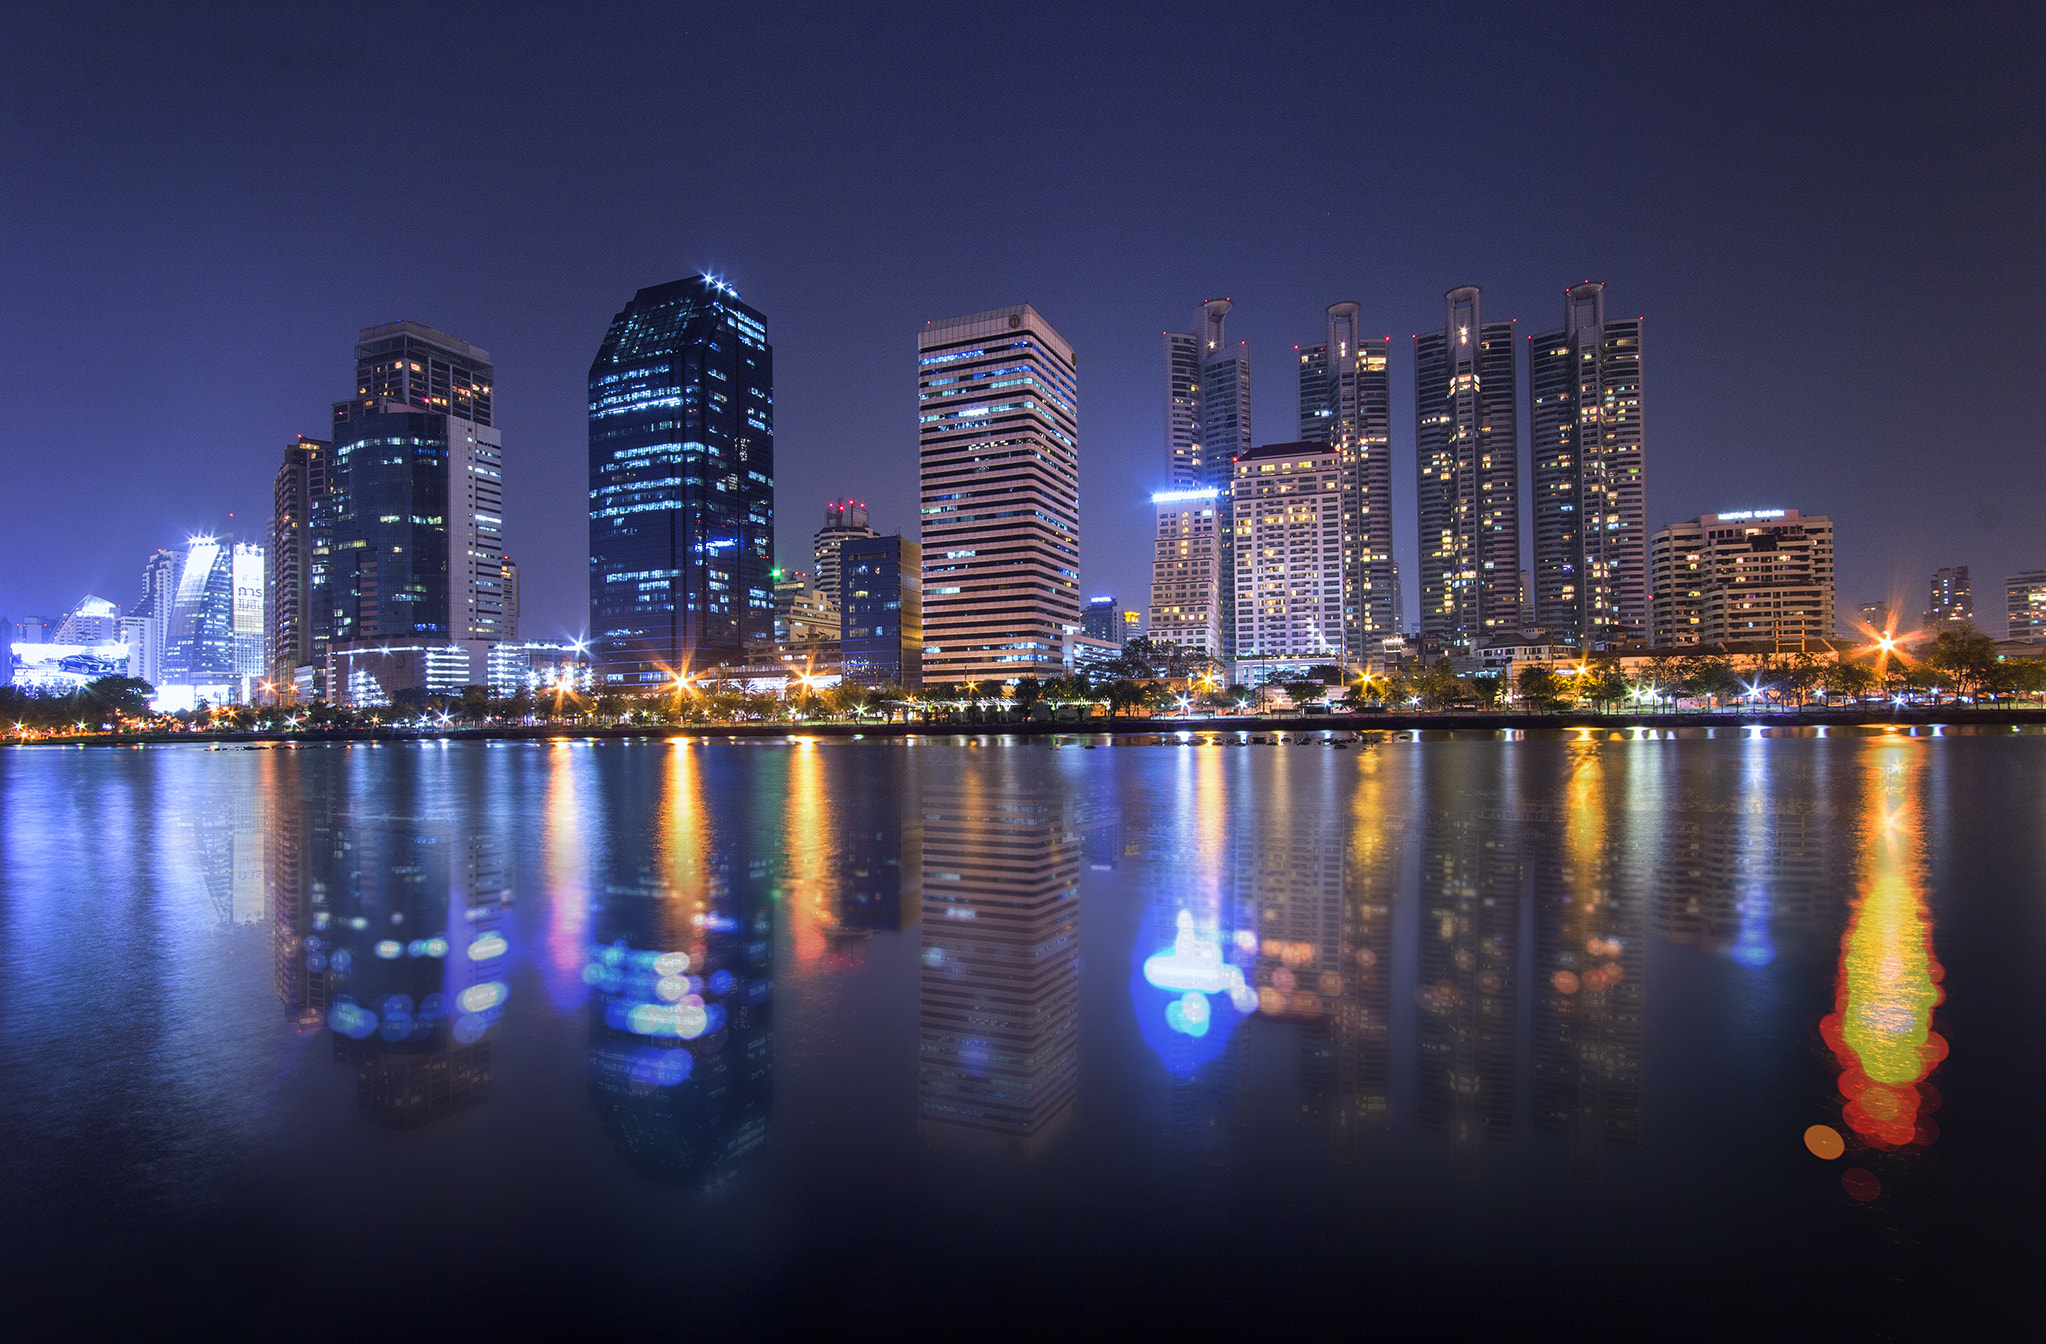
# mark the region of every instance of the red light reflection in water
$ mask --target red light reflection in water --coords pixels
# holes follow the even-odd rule
[[[1928,1117],[1939,1105],[1938,1093],[1925,1079],[1947,1054],[1947,1042],[1932,1029],[1933,1009],[1944,1000],[1943,969],[1934,956],[1931,919],[1925,903],[1921,862],[1922,824],[1911,784],[1918,770],[1917,747],[1898,740],[1880,747],[1865,843],[1862,893],[1850,912],[1837,974],[1835,1011],[1821,1020],[1820,1031],[1843,1069],[1838,1082],[1845,1124],[1875,1149],[1925,1147],[1937,1139],[1937,1125]],[[1858,1199],[1874,1198],[1874,1190],[1849,1189]]]

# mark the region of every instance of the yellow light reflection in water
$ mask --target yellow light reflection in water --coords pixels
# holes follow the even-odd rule
[[[1920,767],[1915,744],[1901,740],[1877,745],[1863,851],[1862,891],[1850,914],[1836,978],[1836,1010],[1821,1021],[1821,1032],[1843,1069],[1839,1082],[1845,1123],[1875,1147],[1894,1148],[1932,1143],[1938,1132],[1925,1113],[1936,1106],[1936,1095],[1924,1080],[1947,1053],[1947,1042],[1932,1029],[1933,1009],[1943,1001],[1943,969],[1933,955],[1932,922],[1924,900],[1922,819],[1912,785]]]

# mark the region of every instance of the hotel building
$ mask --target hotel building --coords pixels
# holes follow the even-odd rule
[[[1835,632],[1833,527],[1829,519],[1788,510],[1749,510],[1708,515],[1661,529],[1651,538],[1651,639],[1655,647],[1761,641],[1784,644],[1832,637]]]
[[[1343,579],[1343,462],[1340,450],[1326,443],[1300,442],[1261,446],[1236,460],[1232,480],[1237,648],[1235,680],[1246,680],[1246,671],[1262,682],[1294,669],[1344,661]]]
[[[1018,305],[925,324],[919,338],[919,416],[925,682],[938,685],[1062,675],[1065,635],[1078,628],[1079,511],[1075,363],[1072,349],[1033,307]]]
[[[2008,578],[2006,582],[2007,614],[2007,639],[2033,642],[2046,640],[2046,570],[2027,570]]]
[[[1149,637],[1218,659],[1223,655],[1220,609],[1221,545],[1220,490],[1210,486],[1155,493],[1152,497],[1155,519],[1153,572],[1150,597]]]

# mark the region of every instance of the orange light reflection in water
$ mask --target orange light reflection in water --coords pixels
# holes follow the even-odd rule
[[[1947,1042],[1932,1029],[1933,1009],[1944,1000],[1943,969],[1933,955],[1932,922],[1925,902],[1922,868],[1922,821],[1912,784],[1920,767],[1915,743],[1899,740],[1881,744],[1870,796],[1861,895],[1850,912],[1836,979],[1836,1007],[1821,1023],[1821,1033],[1840,1064],[1844,1123],[1874,1147],[1890,1149],[1929,1145],[1938,1135],[1929,1113],[1938,1107],[1938,1094],[1925,1079],[1947,1054]]]
[[[797,964],[815,963],[831,949],[828,934],[839,923],[833,902],[837,894],[826,857],[832,822],[829,799],[824,788],[824,765],[815,739],[797,739],[790,745],[788,759],[788,786],[783,842],[786,859],[783,903],[790,926],[790,947]]]

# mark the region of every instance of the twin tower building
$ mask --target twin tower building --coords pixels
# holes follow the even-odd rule
[[[1368,665],[1409,647],[1392,506],[1391,339],[1361,333],[1356,302],[1330,305],[1322,343],[1298,348],[1299,440],[1253,447],[1249,348],[1224,336],[1231,300],[1203,303],[1191,332],[1165,334],[1165,408],[1170,488],[1156,494],[1150,635],[1212,655],[1248,681],[1315,664]],[[1589,281],[1566,291],[1563,326],[1528,340],[1527,378],[1532,474],[1533,570],[1523,570],[1520,358],[1516,322],[1487,320],[1475,286],[1448,292],[1442,330],[1413,337],[1421,643],[1430,653],[1459,654],[1541,630],[1549,642],[1598,647],[1644,638],[1648,626],[1640,319],[1608,320],[1603,284]]]

